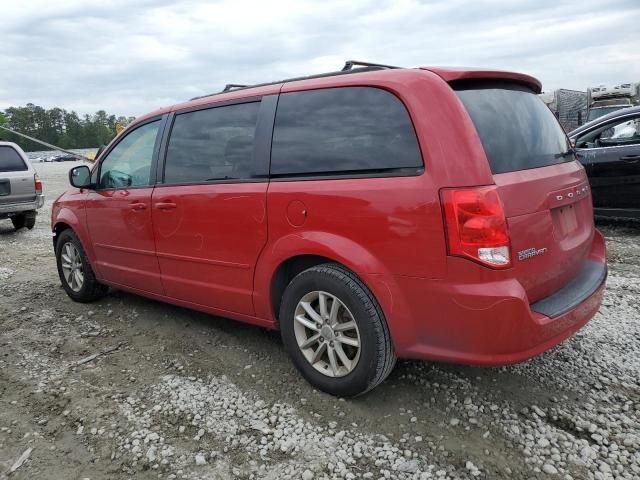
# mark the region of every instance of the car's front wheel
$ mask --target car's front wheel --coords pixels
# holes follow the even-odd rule
[[[385,317],[373,295],[356,275],[338,264],[328,263],[309,268],[296,276],[286,288],[281,305],[279,319],[283,342],[295,366],[312,385],[330,394],[341,396],[355,396],[369,391],[384,381],[393,368],[396,359]]]
[[[76,234],[72,230],[68,229],[62,232],[56,242],[56,256],[58,272],[62,285],[69,297],[78,302],[90,302],[99,299],[107,292],[108,288],[97,281],[94,273],[83,248]]]

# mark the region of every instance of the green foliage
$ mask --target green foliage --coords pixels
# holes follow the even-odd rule
[[[120,116],[108,115],[103,109],[92,115],[86,115],[82,118],[74,111],[69,112],[57,107],[48,110],[30,103],[23,107],[11,107],[0,113],[0,124],[17,131],[66,149],[83,148],[93,148],[108,143],[116,134],[116,123],[125,125],[133,119]],[[45,148],[36,143],[5,131],[0,130],[0,139],[17,143],[26,151],[34,151],[41,150]]]

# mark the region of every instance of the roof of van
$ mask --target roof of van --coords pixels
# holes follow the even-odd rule
[[[325,83],[326,79],[335,79],[339,77],[346,77],[353,78],[352,75],[360,75],[366,73],[372,73],[377,77],[391,78],[401,72],[405,76],[407,71],[417,72],[424,70],[434,73],[447,82],[484,79],[491,80],[507,80],[522,83],[533,89],[538,94],[542,90],[540,81],[534,77],[525,74],[500,70],[458,67],[432,67],[426,66],[417,68],[402,68],[398,67],[382,68],[371,67],[367,68],[360,68],[346,72],[342,71],[278,81],[276,82],[244,87],[195,98],[185,102],[159,109],[137,118],[132,124],[133,125],[152,117],[157,116],[177,110],[211,103],[215,101],[227,101],[255,96],[261,96],[279,93],[283,84],[294,85],[299,82],[304,83],[307,88],[312,86],[316,83],[321,84]]]

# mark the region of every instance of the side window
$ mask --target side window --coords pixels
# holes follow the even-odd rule
[[[271,175],[284,175],[326,174],[422,167],[423,163],[415,132],[407,110],[399,99],[389,92],[377,88],[363,87],[342,87],[281,94],[278,103],[272,144]]]
[[[104,189],[146,186],[150,184],[151,167],[156,139],[161,122],[159,120],[144,125],[127,134],[109,153],[100,166],[100,176],[98,187]]]
[[[618,123],[605,130],[600,136],[600,140],[602,143],[619,144],[632,144],[640,142],[640,118],[636,118]]]
[[[209,181],[247,179],[254,175],[254,138],[260,102],[247,103],[216,107],[176,115],[169,141],[165,165],[164,182],[168,184],[177,183],[200,183]]]
[[[605,125],[578,138],[575,145],[579,148],[590,148],[631,145],[640,144],[640,117],[631,119],[627,118],[622,120],[612,122]]]

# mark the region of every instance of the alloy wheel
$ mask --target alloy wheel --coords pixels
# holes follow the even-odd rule
[[[82,288],[84,281],[84,277],[82,259],[79,251],[73,243],[68,242],[63,245],[61,252],[61,266],[65,280],[70,289],[75,292],[79,292]]]
[[[312,291],[303,296],[296,306],[294,320],[294,331],[297,344],[305,358],[316,370],[329,377],[342,377],[353,371],[357,364],[360,357],[361,347],[360,333],[356,322],[352,314],[342,301],[336,296],[324,291]]]

